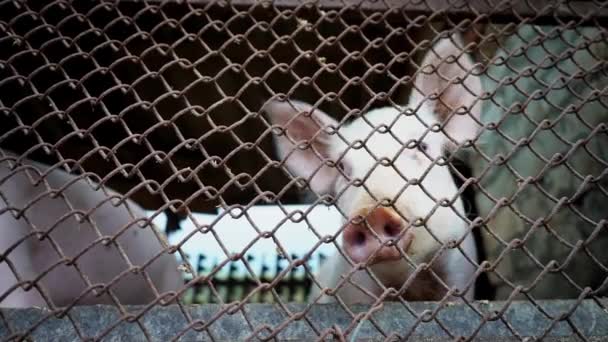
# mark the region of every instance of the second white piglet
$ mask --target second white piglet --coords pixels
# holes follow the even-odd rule
[[[175,256],[167,253],[162,234],[147,218],[142,208],[132,201],[117,193],[83,178],[66,172],[57,167],[49,166],[0,150],[0,307],[39,307],[102,304],[147,304],[170,291],[178,291],[184,283]]]

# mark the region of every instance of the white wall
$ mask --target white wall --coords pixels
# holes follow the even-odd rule
[[[258,235],[251,222],[255,224],[261,232],[276,230],[274,235],[286,251],[299,257],[309,252],[319,240],[309,227],[305,220],[297,223],[286,219],[277,230],[277,225],[286,218],[285,214],[278,206],[270,205],[261,205],[252,207],[246,211],[248,218],[244,215],[236,219],[222,211],[218,215],[202,214],[195,214],[194,219],[199,226],[209,225],[218,217],[224,215],[220,220],[213,225],[213,230],[229,253],[241,253]],[[197,232],[185,241],[186,236],[196,230],[196,225],[190,218],[181,222],[181,230],[172,234],[169,239],[170,243],[177,244],[185,240],[182,250],[189,255],[192,265],[195,269],[200,253],[204,253],[206,257],[203,264],[206,268],[205,274],[215,265],[228,258],[212,232],[203,233]],[[272,268],[269,274],[274,275],[277,261],[278,245],[270,238],[259,238],[245,253],[254,257],[249,266],[259,275],[263,263]],[[339,229],[341,222],[341,215],[334,207],[316,206],[307,216],[308,222],[320,236],[333,235]],[[336,250],[334,244],[322,244],[315,251],[309,264],[313,272],[317,270],[319,259],[319,252],[327,256]],[[282,205],[288,214],[309,209],[309,205]],[[249,273],[242,262],[235,263],[237,276],[244,276]],[[163,215],[158,215],[154,221],[158,226],[164,229],[167,218]],[[226,275],[229,267],[225,266],[217,275],[221,277]],[[283,259],[280,264],[283,268],[289,263]],[[233,215],[237,216],[240,210],[233,210]],[[297,274],[305,271],[300,267]],[[298,213],[294,218],[301,217]]]

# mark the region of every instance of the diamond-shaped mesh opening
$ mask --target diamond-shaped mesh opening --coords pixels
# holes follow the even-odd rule
[[[311,339],[356,338],[372,332],[387,340],[423,336],[428,326],[441,338],[470,339],[493,329],[513,339],[542,338],[556,332],[584,339],[597,333],[574,313],[594,305],[604,310],[608,259],[603,247],[606,236],[608,80],[605,1],[583,2],[321,1],[2,1],[0,9],[0,306],[49,309],[16,327],[10,312],[0,310],[2,337],[8,340],[35,337],[55,318],[65,319],[78,339],[121,337],[123,324],[133,326],[146,340],[156,340],[148,322],[155,309],[166,308],[183,322],[160,339],[190,338],[225,339],[223,318],[233,319],[232,338],[283,338],[293,324],[301,324]],[[99,332],[79,323],[83,316],[80,305],[110,304],[119,315]],[[261,320],[249,303],[272,303],[278,312],[272,323]],[[469,329],[454,330],[454,305],[475,320]],[[516,307],[545,320],[529,333]],[[320,303],[334,303],[336,324],[317,319],[324,308]],[[390,327],[392,309],[404,314],[399,330]],[[190,304],[206,304],[204,314],[192,311]]]

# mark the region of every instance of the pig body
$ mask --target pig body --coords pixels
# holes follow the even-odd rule
[[[404,299],[412,301],[439,301],[446,295],[447,290],[435,277],[440,277],[447,286],[465,290],[472,278],[474,271],[473,265],[457,250],[446,250],[433,264],[430,271],[423,271],[415,275],[415,279],[402,295]],[[337,295],[346,303],[358,303],[371,304],[375,299],[362,291],[359,287],[369,292],[375,296],[380,296],[384,291],[366,270],[357,270],[353,272],[353,267],[340,253],[336,253],[322,264],[316,277],[321,287],[314,285],[308,298],[319,303],[329,303],[335,301],[335,296],[321,294],[322,288],[334,289],[342,280],[342,275],[352,272],[351,283],[346,283],[337,291]],[[385,287],[393,287],[398,291],[413,273],[413,267],[405,265],[398,261],[390,261],[382,264],[377,264],[371,267],[372,271]],[[461,247],[472,261],[477,256],[476,248],[473,240],[468,237],[462,242]],[[464,293],[467,299],[473,299],[474,294],[472,286]]]
[[[439,41],[423,60],[422,70],[416,77],[414,89],[407,107],[398,106],[375,109],[348,123],[340,123],[313,106],[298,101],[270,102],[266,108],[272,123],[286,130],[275,139],[278,154],[292,173],[307,180],[312,191],[319,196],[329,194],[336,198],[336,206],[344,216],[344,225],[341,230],[343,251],[335,254],[321,268],[310,300],[325,302],[333,300],[335,296],[320,295],[320,287],[332,288],[340,299],[348,303],[375,302],[388,286],[397,289],[402,297],[408,300],[441,300],[452,288],[457,296],[473,299],[474,275],[477,264],[477,253],[459,194],[443,154],[478,134],[480,113],[476,97],[481,94],[481,81],[470,73],[475,68],[470,57],[462,51],[462,44],[458,35]],[[342,281],[341,276],[350,274],[350,280]],[[370,267],[354,269],[356,264]]]
[[[49,170],[48,166],[24,159],[12,170],[16,157],[0,151],[0,306],[11,307],[49,306],[51,301],[56,307],[70,305],[81,296],[76,305],[93,304],[110,304],[115,302],[107,292],[98,296],[92,291],[84,291],[91,285],[109,285],[111,294],[122,304],[147,304],[164,292],[178,290],[183,283],[176,258],[163,251],[160,234],[153,225],[144,223],[145,215],[142,209],[129,199],[117,205],[121,196],[88,181],[58,169]],[[28,289],[18,285],[28,281],[35,282],[36,286]],[[102,244],[102,237],[115,239],[116,243]],[[142,267],[145,272],[131,272],[136,267]],[[74,259],[75,263],[70,265],[65,264],[68,259]],[[63,195],[53,196],[53,190]],[[23,210],[19,217],[15,217],[19,210]]]

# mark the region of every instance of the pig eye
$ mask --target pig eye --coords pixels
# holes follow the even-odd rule
[[[428,144],[424,142],[421,141],[417,143],[417,147],[420,151],[425,152],[428,150]]]
[[[337,164],[337,167],[341,170],[344,175],[350,177],[351,175],[351,171],[352,171],[349,164],[343,161],[342,161]]]

